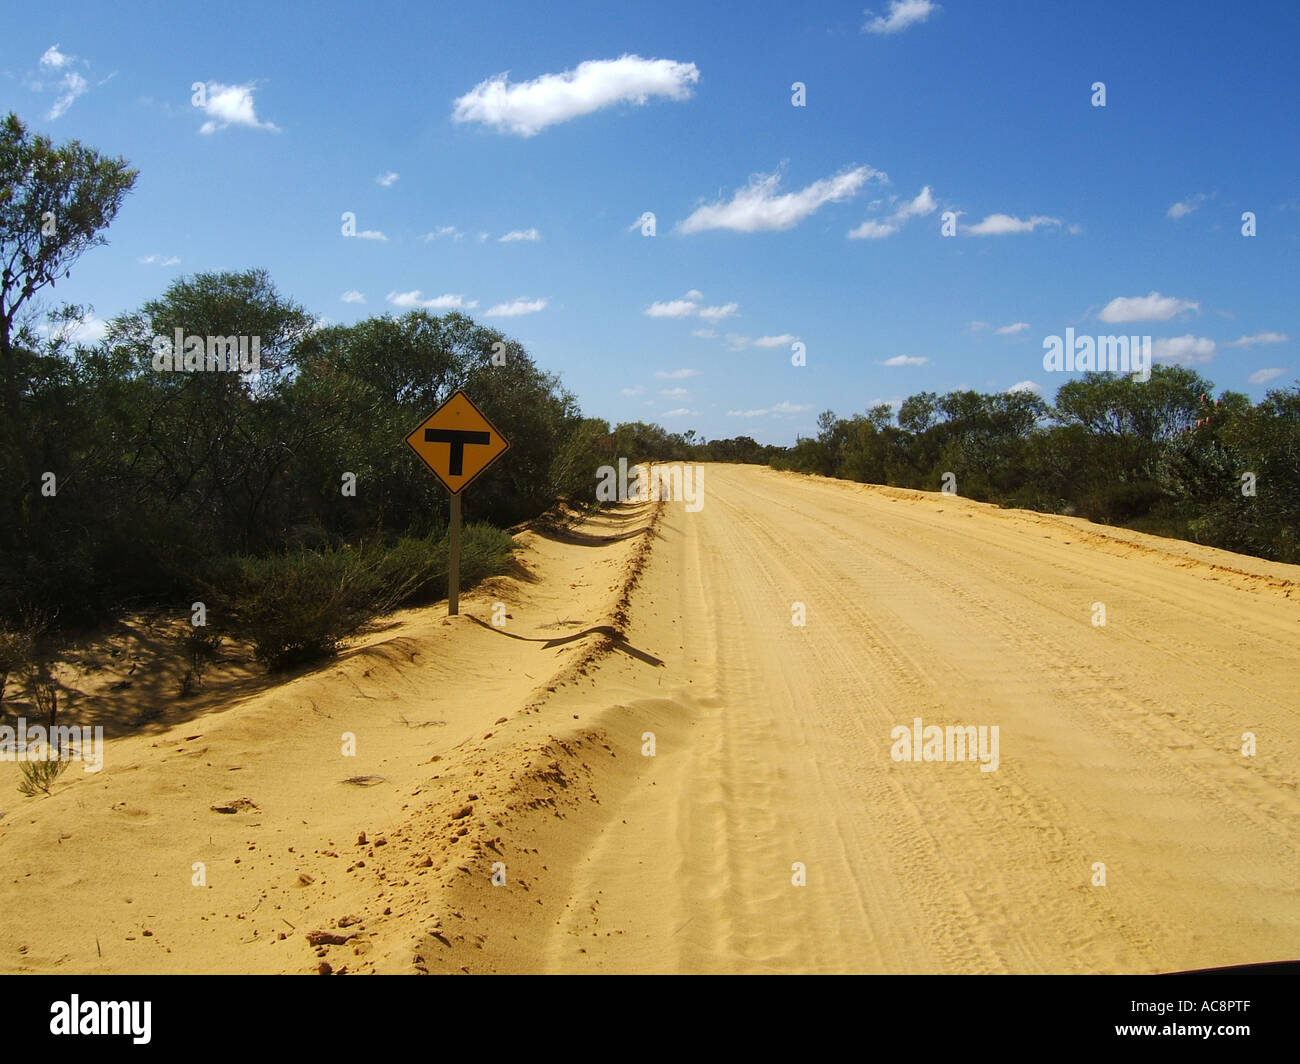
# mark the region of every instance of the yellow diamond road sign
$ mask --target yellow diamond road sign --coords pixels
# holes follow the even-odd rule
[[[458,494],[509,449],[509,443],[463,391],[458,391],[406,437],[406,442],[452,494]]]

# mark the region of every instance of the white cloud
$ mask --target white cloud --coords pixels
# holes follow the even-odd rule
[[[520,298],[510,302],[496,305],[485,312],[485,317],[516,317],[542,311],[548,304],[548,299],[529,300],[525,298]]]
[[[364,230],[353,234],[353,238],[360,239],[387,242],[388,238],[383,232],[374,230]]]
[[[769,416],[786,417],[807,412],[812,409],[812,404],[795,404],[784,401],[768,408],[741,410],[727,410],[727,417],[742,417],[747,418]]]
[[[76,99],[87,91],[88,85],[84,77],[75,72],[67,72],[62,84],[62,92],[55,101],[47,117],[50,120],[54,120],[62,116]]]
[[[1013,335],[1022,331],[1030,327],[1029,323],[1021,322],[1017,322],[1006,326],[998,328],[994,332],[998,335]]]
[[[700,375],[700,371],[696,369],[683,368],[671,371],[658,371],[654,374],[656,378],[665,380],[678,379],[684,379]]]
[[[1200,303],[1162,296],[1157,292],[1153,291],[1144,297],[1119,297],[1112,300],[1099,314],[1100,320],[1110,323],[1117,323],[1137,321],[1167,321],[1185,310],[1199,310]]]
[[[498,242],[517,242],[522,241],[533,242],[541,240],[539,231],[535,228],[530,228],[526,230],[515,230],[508,233],[498,239]]]
[[[400,175],[392,170],[380,176],[376,177],[376,182],[383,187],[390,187],[398,180]]]
[[[897,212],[894,216],[900,219],[922,216],[932,213],[937,207],[930,186],[925,186],[916,197]]]
[[[60,47],[56,44],[49,47],[40,57],[39,66],[41,70],[61,76],[50,88],[58,94],[46,117],[52,121],[62,116],[80,96],[90,89],[86,77],[70,68],[77,63],[88,65],[85,61],[58,51]],[[46,91],[47,85],[39,81],[31,80],[28,86],[36,91]]]
[[[53,329],[48,323],[38,326],[38,332],[45,337],[53,337],[67,343],[92,346],[100,342],[106,334],[107,322],[96,317],[91,313],[80,319],[59,322]]]
[[[662,59],[648,60],[635,55],[624,55],[618,59],[586,61],[573,70],[557,74],[545,74],[533,80],[510,85],[508,73],[499,74],[478,84],[469,92],[455,100],[452,116],[455,123],[476,122],[522,136],[533,136],[550,126],[621,103],[645,104],[652,96],[681,101],[689,98],[700,75],[695,64]]]
[[[660,394],[668,398],[679,399],[688,399],[690,394],[687,389],[680,387],[660,390]]]
[[[108,323],[91,315],[72,326],[68,333],[69,338],[75,343],[89,345],[98,344],[105,336]]]
[[[278,127],[273,123],[259,121],[256,115],[253,97],[255,87],[254,83],[232,86],[208,81],[205,85],[205,102],[201,108],[210,119],[200,127],[200,134],[209,134],[232,125],[246,126],[252,128],[278,132]]]
[[[990,215],[975,225],[962,227],[960,231],[964,234],[975,236],[1000,235],[1033,232],[1038,226],[1057,227],[1062,224],[1060,219],[1044,216],[1033,216],[1027,220],[999,213]]]
[[[157,254],[152,254],[139,258],[138,262],[142,264],[155,264],[168,267],[172,266],[179,265],[181,260],[177,257],[173,256],[164,256]]]
[[[990,327],[989,323],[981,321],[971,321],[968,325],[968,331],[972,333],[978,333]]]
[[[851,230],[848,234],[849,239],[878,239],[890,236],[898,231],[898,226],[873,220],[868,220]]]
[[[732,302],[724,305],[703,307],[699,309],[699,317],[714,323],[735,315],[738,310],[738,303]]]
[[[62,69],[73,61],[75,57],[68,56],[60,52],[58,43],[49,47],[41,56],[39,62],[41,67],[57,71]]]
[[[796,225],[826,204],[851,199],[871,179],[887,180],[887,176],[869,166],[860,166],[814,182],[798,192],[779,194],[780,174],[754,175],[743,189],[737,191],[730,201],[701,206],[677,226],[680,233],[689,234],[716,229],[746,232],[786,230]]]
[[[1175,220],[1179,220],[1195,211],[1207,198],[1206,194],[1201,193],[1190,197],[1184,201],[1176,202],[1167,209],[1167,217]]]
[[[1153,345],[1153,358],[1158,361],[1184,365],[1190,365],[1207,363],[1213,359],[1216,347],[1215,341],[1207,338],[1199,338],[1188,334],[1180,337],[1154,339]]]
[[[879,364],[892,367],[911,366],[919,366],[928,364],[930,360],[928,357],[918,356],[897,355],[881,362]]]
[[[71,328],[69,335],[73,342],[88,345],[96,344],[104,338],[108,323],[91,315],[82,320]]]
[[[463,234],[459,232],[455,226],[443,226],[424,235],[422,238],[425,242],[430,242],[445,237],[452,237],[457,240],[462,239]]]
[[[691,335],[695,337],[706,339],[711,339],[716,337],[716,330],[709,328],[697,329],[692,331]]]
[[[1232,347],[1250,347],[1256,344],[1267,344],[1287,342],[1288,338],[1287,334],[1269,331],[1255,334],[1251,336],[1244,336],[1225,345]]]
[[[684,407],[665,411],[659,415],[662,417],[667,418],[671,417],[698,416],[699,411],[694,411]]]
[[[389,292],[386,298],[387,302],[394,306],[406,308],[417,308],[443,310],[465,310],[477,308],[478,300],[467,300],[461,294],[446,294],[429,299],[423,299],[420,289],[403,293]]]
[[[798,338],[791,334],[779,334],[760,337],[753,341],[754,346],[765,348],[785,347],[795,342]]]
[[[1283,375],[1287,372],[1284,368],[1268,368],[1259,370],[1249,375],[1247,379],[1249,383],[1256,384],[1263,384]]]
[[[1025,380],[1014,384],[1007,389],[1007,393],[1012,393],[1025,392],[1037,394],[1042,392],[1041,386],[1030,380]]]
[[[621,394],[629,397],[638,395],[644,393],[644,387],[639,385],[634,387],[626,387],[621,390]]]
[[[849,232],[849,239],[877,239],[889,236],[897,232],[906,221],[913,217],[922,216],[933,212],[937,207],[930,186],[925,186],[915,198],[907,203],[884,221],[868,220]]]
[[[642,312],[647,316],[653,317],[674,318],[686,317],[695,314],[698,308],[694,303],[684,299],[662,302],[656,301]]]
[[[700,306],[698,301],[703,297],[697,289],[691,289],[683,298],[665,301],[656,301],[643,311],[646,316],[665,318],[682,318],[697,315],[709,322],[714,323],[735,315],[739,305],[734,302],[717,306]],[[700,335],[702,331],[697,331],[695,335]]]
[[[364,294],[357,290],[353,289],[342,294],[341,300],[346,303],[365,303],[365,298]]]
[[[886,16],[878,16],[864,24],[863,31],[876,34],[893,34],[926,20],[934,12],[941,8],[930,0],[890,0],[889,9]],[[864,14],[871,15],[871,10],[866,10]]]

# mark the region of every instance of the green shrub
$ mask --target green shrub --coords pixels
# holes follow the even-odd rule
[[[445,536],[404,537],[384,552],[381,565],[381,580],[386,592],[387,604],[392,607],[433,603],[446,594],[447,586],[449,545]]]
[[[1122,524],[1147,516],[1154,511],[1159,517],[1158,505],[1168,498],[1158,483],[1145,480],[1134,480],[1106,484],[1087,494],[1081,501],[1083,516],[1097,523]]]
[[[487,524],[475,523],[466,526],[462,533],[460,575],[461,589],[468,589],[487,578],[505,571],[516,548],[512,537],[506,532]]]
[[[214,630],[253,642],[255,658],[273,670],[333,656],[344,639],[357,633],[376,616],[397,607],[435,602],[447,594],[448,546],[447,538],[404,538],[388,548],[379,544],[278,555],[266,558],[227,558],[213,565],[201,582],[211,601],[209,613]],[[461,589],[466,590],[484,578],[505,570],[515,545],[509,535],[487,524],[470,524],[462,530]],[[192,690],[196,677],[185,691]]]
[[[386,608],[429,604],[446,598],[449,572],[449,540],[444,536],[418,538],[404,537],[385,552],[381,568],[385,590]],[[488,577],[505,571],[515,547],[512,536],[488,524],[474,523],[463,527],[461,539],[460,587],[463,592]]]
[[[376,613],[381,587],[377,559],[360,547],[269,556],[227,558],[212,566],[207,577],[201,581],[211,600],[209,614],[214,630],[253,642],[255,658],[273,670],[334,655],[343,639],[359,630]]]

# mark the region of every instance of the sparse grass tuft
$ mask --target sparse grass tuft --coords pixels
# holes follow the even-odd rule
[[[57,751],[50,751],[54,756],[47,759],[27,760],[20,762],[21,781],[18,786],[19,792],[26,796],[33,797],[40,793],[49,795],[52,784],[66,769],[69,763],[58,757]]]

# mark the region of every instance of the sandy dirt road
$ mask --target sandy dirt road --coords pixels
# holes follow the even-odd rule
[[[459,619],[437,606],[390,617],[333,663],[285,680],[239,674],[193,703],[167,697],[167,674],[134,642],[115,656],[89,650],[64,690],[69,720],[150,711],[146,728],[110,733],[101,774],[65,773],[51,797],[17,798],[17,765],[0,765],[0,972],[1155,972],[1300,957],[1300,568],[939,494],[856,485],[741,466],[705,465],[698,513],[678,503],[616,507],[567,530],[522,533],[519,568],[464,597]],[[997,771],[973,761],[894,761],[894,730],[920,718],[923,726],[998,728]],[[223,816],[211,804],[239,796],[256,808]],[[133,688],[115,682],[139,649]]]
[[[559,919],[536,966],[553,971],[774,972],[1150,972],[1300,957],[1300,569],[1065,519],[1003,510],[957,498],[785,475],[761,467],[705,466],[703,510],[666,503],[644,582],[633,598],[628,641],[664,660],[656,669],[624,656],[604,662],[583,698],[634,756],[643,732],[655,732],[656,753],[601,789],[604,825],[587,824]],[[923,724],[999,726],[999,764],[893,761],[891,729]],[[1255,734],[1258,754],[1242,756],[1244,732]],[[793,886],[795,861],[805,866],[807,886]],[[805,605],[806,625],[793,625],[793,603]],[[1096,602],[1106,606],[1106,626],[1093,625]]]

